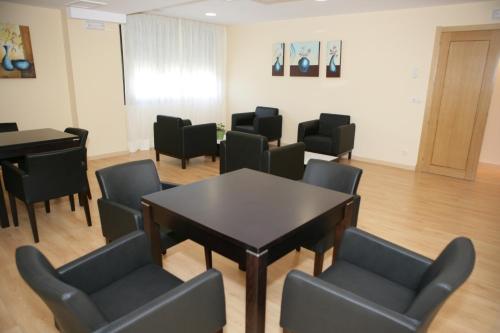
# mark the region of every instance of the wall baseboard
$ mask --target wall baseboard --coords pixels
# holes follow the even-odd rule
[[[416,170],[416,166],[414,166],[403,164],[396,163],[380,160],[368,158],[361,157],[354,155],[352,155],[352,160],[368,163],[381,165],[391,167],[407,170],[414,171]]]
[[[103,154],[98,155],[88,156],[88,160],[96,160],[101,159],[114,157],[126,155],[131,153],[128,151],[120,151],[116,152]]]

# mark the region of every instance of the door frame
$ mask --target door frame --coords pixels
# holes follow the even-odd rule
[[[432,107],[434,96],[434,91],[440,50],[442,33],[451,32],[465,32],[487,30],[500,30],[500,24],[494,23],[496,24],[473,25],[459,26],[447,26],[449,27],[437,26],[436,28],[433,52],[431,63],[431,70],[428,84],[426,101],[423,121],[422,126],[416,170],[419,172],[425,172],[424,151],[428,146],[430,122],[431,118]],[[471,180],[475,179],[476,170],[476,166],[471,174],[466,174],[464,179]],[[485,115],[484,124],[480,139],[482,144],[487,117],[489,109]],[[498,69],[494,75],[494,80],[496,80]],[[474,164],[477,166],[478,162]]]

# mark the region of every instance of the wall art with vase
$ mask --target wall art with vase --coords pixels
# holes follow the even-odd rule
[[[35,78],[36,76],[31,43],[29,27],[15,24],[0,23],[0,57],[1,61],[0,66],[0,78]]]
[[[341,75],[341,56],[342,40],[336,40],[332,41],[327,41],[327,56],[326,73],[326,77],[331,78],[339,78]]]
[[[319,77],[319,59],[320,41],[312,41],[310,42],[295,42],[291,43],[290,48],[290,76],[315,77]]]
[[[272,47],[272,76],[284,76],[284,58],[285,44],[283,43],[274,43]]]

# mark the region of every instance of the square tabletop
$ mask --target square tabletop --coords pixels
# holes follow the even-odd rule
[[[20,131],[6,132],[0,133],[0,149],[5,147],[9,147],[19,146],[36,143],[46,143],[63,140],[76,139],[74,140],[80,139],[76,135],[53,129],[49,128],[42,129],[26,130]]]
[[[188,221],[204,228],[207,232],[211,232],[221,235],[239,245],[257,253],[264,251],[271,246],[281,238],[295,231],[335,208],[353,199],[350,195],[248,169],[241,169],[220,176],[144,196],[143,201],[149,204],[156,205],[188,220]]]

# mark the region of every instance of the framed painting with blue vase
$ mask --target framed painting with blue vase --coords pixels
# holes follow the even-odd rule
[[[290,48],[290,76],[315,77],[319,77],[319,59],[320,41],[313,41],[311,42],[295,42],[291,43]]]
[[[283,43],[274,43],[272,47],[272,76],[284,76],[284,50],[285,44]]]
[[[335,40],[327,42],[327,58],[326,73],[326,77],[333,78],[339,78],[341,75],[341,62],[342,40]]]
[[[0,23],[0,78],[35,78],[36,76],[31,43],[29,27],[20,25],[5,23]]]

